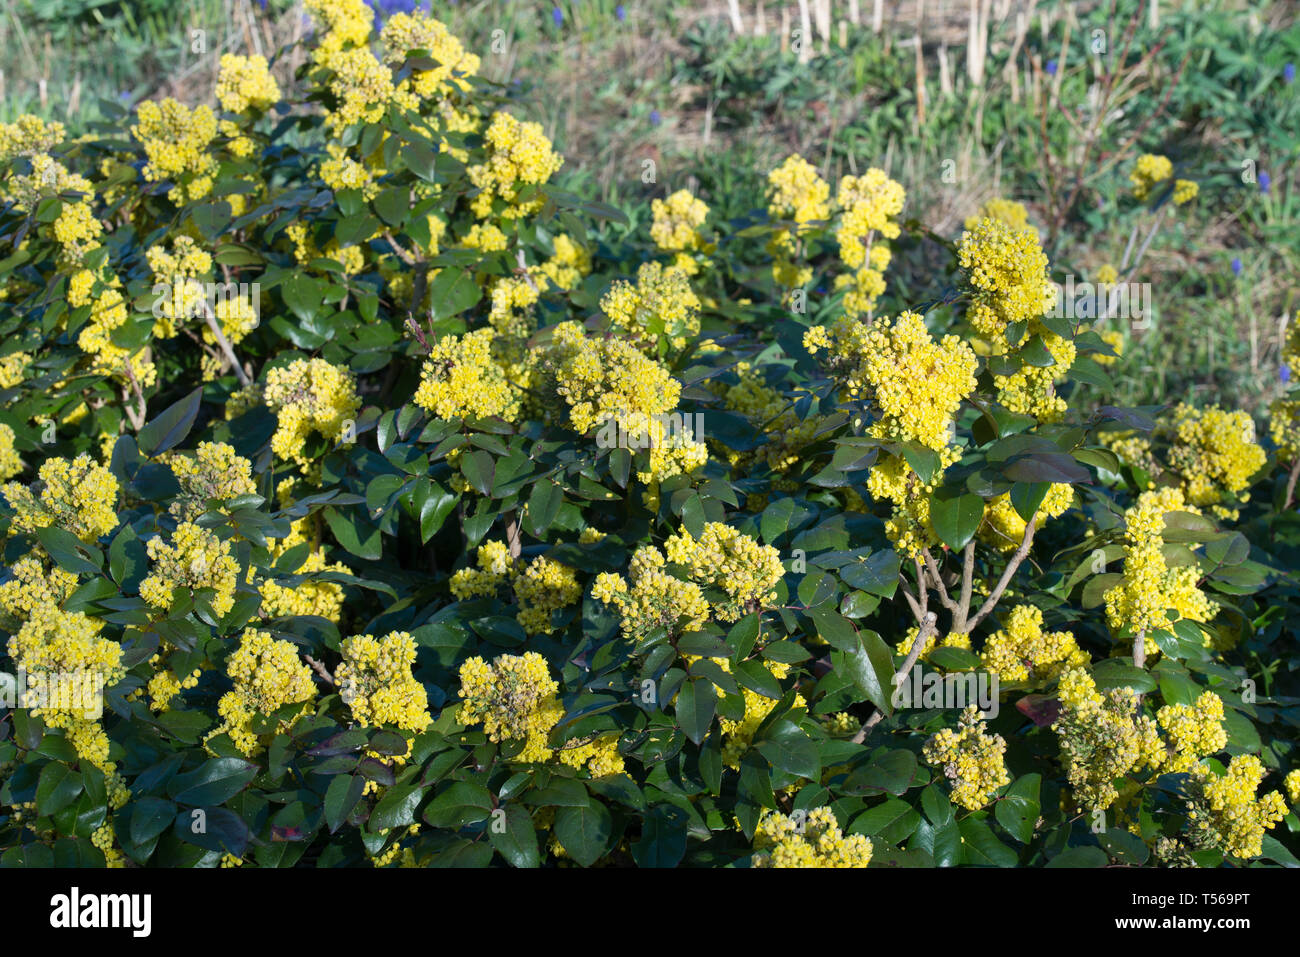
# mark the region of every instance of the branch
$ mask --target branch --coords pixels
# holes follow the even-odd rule
[[[965,634],[969,632],[967,625],[970,609],[972,594],[975,557],[975,543],[973,539],[965,546],[961,593],[958,612],[955,617],[952,630],[959,634]]]
[[[247,388],[250,384],[250,380],[234,353],[231,345],[216,319],[213,311],[205,302],[202,311],[206,323],[227,361],[233,368],[243,388]]]
[[[908,602],[919,623],[924,618],[925,614],[917,600],[912,594],[908,588],[904,577],[900,571],[899,579],[901,591]]]
[[[336,683],[327,668],[319,661],[308,655],[304,655],[304,659],[323,681],[331,685]]]
[[[123,408],[137,432],[145,423],[147,404],[129,358],[124,361],[124,367],[132,390],[138,402],[138,408],[134,409],[128,404]]]
[[[939,570],[933,557],[928,548],[922,550],[925,560],[926,568],[929,572],[930,576],[934,580],[940,600],[944,607],[956,614],[959,608],[956,602],[951,599],[941,578]],[[924,577],[918,560],[917,565],[918,580],[923,581]]]
[[[1293,502],[1298,479],[1300,479],[1300,456],[1298,456],[1290,471],[1286,488],[1283,511],[1289,510]]]
[[[995,588],[969,623],[967,632],[972,631],[996,606],[1017,570],[1028,554],[1035,531],[1036,516],[1027,523],[1022,543],[1008,563]]]
[[[390,230],[385,230],[383,233],[384,238],[390,245],[401,260],[407,265],[412,267],[416,265],[416,259],[401,246],[392,234]]]

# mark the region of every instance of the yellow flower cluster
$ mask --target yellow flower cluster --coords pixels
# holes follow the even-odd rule
[[[1036,232],[1030,228],[1016,228],[998,220],[985,218],[963,233],[958,245],[958,261],[967,278],[971,293],[971,303],[966,315],[972,327],[994,347],[1005,346],[1004,334],[1008,325],[1040,319],[1054,300],[1055,290],[1050,280],[1048,259],[1042,250]]]
[[[698,249],[702,242],[699,230],[706,220],[709,210],[706,204],[683,188],[675,192],[664,200],[656,199],[652,201],[652,224],[650,232],[651,238],[659,249],[666,251],[681,251]]]
[[[304,467],[311,462],[303,445],[313,431],[334,442],[348,439],[361,404],[351,374],[345,369],[318,358],[295,360],[287,366],[272,369],[267,373],[264,402],[278,417],[278,427],[272,438],[272,450],[282,458],[295,461]]]
[[[1003,493],[986,503],[983,520],[978,530],[979,539],[1004,552],[1015,550],[1022,542],[1028,524],[1015,508],[1010,498],[1010,493]],[[1048,520],[1058,517],[1069,509],[1074,499],[1073,487],[1065,483],[1052,483],[1034,515],[1037,529],[1041,529]]]
[[[1288,801],[1293,805],[1300,804],[1300,769],[1289,771],[1284,780],[1284,785]]]
[[[54,526],[69,532],[86,542],[92,542],[118,526],[116,506],[120,485],[108,469],[95,463],[89,454],[82,453],[72,460],[54,457],[43,463],[38,473],[38,481],[29,486],[14,482],[8,483],[0,490],[16,512],[13,528],[21,532],[33,533],[39,528]]]
[[[153,329],[154,335],[160,338],[170,338],[178,333],[178,321],[201,315],[205,300],[205,290],[200,278],[209,274],[213,264],[211,256],[190,236],[178,236],[173,240],[171,253],[162,245],[151,246],[146,253],[146,259],[153,273],[154,286],[167,286],[167,293],[160,303]],[[74,281],[84,276],[87,280],[92,278],[88,271],[83,271]]]
[[[505,543],[489,541],[479,548],[476,558],[478,568],[464,568],[453,574],[449,584],[452,594],[459,600],[475,597],[493,597],[505,585],[510,584],[520,607],[517,619],[528,635],[553,633],[552,612],[569,606],[580,600],[583,591],[572,568],[543,557],[526,562],[512,558]]]
[[[998,789],[1011,783],[1003,761],[1007,742],[999,735],[986,733],[986,724],[979,716],[978,709],[972,705],[963,710],[957,731],[945,727],[928,740],[923,749],[923,758],[932,766],[940,769],[953,787],[951,798],[954,803],[969,810],[976,810],[986,805]]]
[[[1198,569],[1194,566],[1168,568],[1163,552],[1163,532],[1166,512],[1187,510],[1181,490],[1172,488],[1142,492],[1136,504],[1125,512],[1126,527],[1123,580],[1104,594],[1108,624],[1116,631],[1128,625],[1135,632],[1147,630],[1145,646],[1148,655],[1159,651],[1149,632],[1170,627],[1169,609],[1176,612],[1175,620],[1182,618],[1207,623],[1217,614],[1219,606],[1198,589]]]
[[[309,711],[316,692],[310,668],[301,661],[296,647],[290,641],[273,639],[267,632],[250,629],[243,632],[239,646],[227,659],[226,670],[233,683],[233,690],[223,695],[218,704],[218,711],[224,723],[208,737],[225,732],[240,751],[251,758],[261,750],[260,736],[253,730],[252,722],[256,715],[270,716],[285,706],[301,703],[303,707],[290,717],[280,720],[276,730],[281,733],[289,731],[299,718]]]
[[[931,653],[938,647],[947,647],[971,650],[971,641],[969,633],[952,632],[939,641],[937,634],[932,633],[928,635],[918,656],[921,661],[928,661]],[[919,626],[913,625],[905,634],[896,646],[896,654],[903,657],[909,655],[920,631]]]
[[[323,44],[314,53],[315,60],[329,71],[327,85],[336,102],[326,115],[326,126],[332,133],[341,134],[344,129],[358,123],[377,122],[391,103],[409,110],[417,105],[414,96],[407,91],[401,91],[394,85],[392,70],[377,58],[367,45],[332,49]]]
[[[1138,695],[1129,688],[1114,689],[1104,695],[1099,692],[1091,676],[1084,669],[1071,669],[1061,677],[1058,693],[1062,711],[1052,727],[1059,737],[1062,754],[1068,765],[1068,776],[1077,804],[1091,810],[1107,809],[1120,795],[1113,782],[1117,779],[1146,767],[1158,768],[1167,755],[1154,720],[1138,711]]]
[[[454,93],[468,91],[471,84],[464,78],[476,73],[480,65],[480,57],[465,50],[459,39],[450,33],[443,23],[429,16],[425,11],[417,9],[413,14],[398,12],[389,17],[382,27],[380,37],[385,51],[383,60],[390,64],[400,64],[411,50],[425,50],[436,64],[433,68],[414,71],[411,78],[412,89],[421,99],[441,98]]]
[[[494,742],[517,739],[528,739],[527,760],[544,760],[530,755],[545,750],[546,736],[555,722],[544,712],[543,703],[553,698],[560,685],[550,677],[547,661],[535,651],[520,655],[501,655],[490,665],[477,656],[467,659],[460,668],[460,696],[462,704],[457,714],[457,721],[468,726],[482,724],[489,739]]]
[[[674,265],[690,275],[694,275],[700,270],[700,259],[696,253],[710,254],[715,248],[715,244],[707,242],[700,231],[706,220],[709,210],[707,205],[684,188],[673,193],[664,200],[656,199],[652,201],[652,222],[650,234],[652,240],[660,250],[675,253]]]
[[[824,365],[851,399],[863,399],[874,405],[880,415],[867,434],[892,442],[917,442],[939,453],[941,469],[959,459],[959,450],[949,445],[954,418],[963,400],[975,390],[976,356],[968,345],[952,334],[936,342],[930,335],[920,314],[903,312],[893,324],[885,316],[868,322],[842,319],[829,329],[814,326],[805,334],[804,344],[810,353],[829,351]],[[873,497],[894,502],[895,514],[886,528],[890,537],[905,554],[914,554],[935,539],[928,518],[928,499],[917,475],[900,455],[883,454],[868,476],[868,489]]]
[[[591,273],[592,267],[591,253],[567,235],[561,234],[553,237],[554,254],[537,268],[539,286],[544,292],[550,284],[561,290],[570,290],[576,287],[583,277]]]
[[[823,327],[815,327],[805,334],[805,346],[814,353],[824,348],[830,351],[828,366],[852,399],[863,398],[877,406],[881,417],[870,429],[871,436],[900,442],[915,441],[939,452],[948,449],[952,421],[963,400],[975,390],[976,355],[957,336],[949,335],[936,343],[926,328],[924,320],[918,313],[904,312],[892,323],[885,317],[870,322],[842,321],[833,326],[829,337]]]
[[[64,125],[57,122],[47,122],[32,114],[22,114],[11,124],[0,124],[0,160],[7,163],[19,156],[31,156],[48,151],[63,142],[66,132]]]
[[[1270,436],[1277,447],[1280,460],[1291,462],[1300,456],[1300,399],[1293,394],[1289,397],[1282,396],[1274,400],[1270,407]],[[1300,314],[1289,323],[1281,351],[1280,360],[1289,370],[1293,377],[1300,377]]]
[[[211,600],[212,609],[219,616],[223,616],[233,608],[235,590],[239,573],[239,564],[232,554],[232,542],[220,540],[214,532],[190,522],[183,522],[176,528],[169,545],[160,535],[150,539],[145,547],[151,562],[151,573],[140,583],[139,596],[155,608],[171,609],[174,589],[213,589],[216,593]]]
[[[32,716],[40,716],[48,728],[61,729],[79,757],[105,772],[110,807],[121,807],[131,796],[109,755],[109,739],[98,718],[89,716],[101,712],[103,692],[125,676],[120,644],[98,636],[103,624],[81,612],[67,612],[48,605],[37,605],[20,628],[9,637],[6,650],[16,666],[26,672],[28,684],[18,705],[31,708]]]
[[[770,172],[768,178],[768,211],[773,219],[791,220],[800,225],[814,221],[827,219],[830,214],[829,200],[830,187],[819,175],[814,167],[798,154],[792,154],[778,167]]]
[[[1264,833],[1287,815],[1286,803],[1281,793],[1275,790],[1257,798],[1257,789],[1266,772],[1260,759],[1253,754],[1233,756],[1224,775],[1217,775],[1203,765],[1193,769],[1193,793],[1188,813],[1190,837],[1196,846],[1217,848],[1227,855],[1238,858],[1251,858],[1261,855]]]
[[[524,186],[544,183],[558,170],[564,161],[553,149],[540,124],[535,122],[521,122],[507,112],[495,112],[484,135],[486,156],[483,162],[469,167],[467,172],[471,181],[480,191],[470,206],[477,218],[484,219],[492,212],[494,198],[499,198],[506,204],[500,215],[505,219],[518,218],[538,211],[546,199],[541,196],[525,202],[518,199],[518,192]]]
[[[32,357],[29,353],[19,351],[0,357],[0,388],[7,389],[18,385],[24,381],[26,368]]]
[[[217,132],[217,120],[211,109],[203,104],[191,110],[170,97],[160,102],[146,101],[138,106],[136,125],[130,130],[145,151],[148,161],[142,172],[148,182],[185,179],[184,192],[191,201],[208,195],[217,166],[215,159],[206,151]]]
[[[1239,511],[1222,503],[1225,498],[1234,498],[1242,502],[1248,501],[1249,495],[1241,495],[1255,473],[1264,466],[1267,457],[1262,447],[1256,443],[1253,419],[1247,411],[1226,412],[1214,405],[1200,410],[1181,402],[1173,413],[1172,428],[1175,436],[1169,452],[1169,465],[1182,477],[1182,489],[1185,500],[1195,506],[1208,506],[1221,518],[1235,520]]]
[[[755,831],[753,866],[761,868],[864,868],[868,866],[874,849],[871,840],[863,835],[844,836],[830,807],[820,807],[806,813],[788,816],[774,810],[765,813]]]
[[[460,669],[460,697],[462,701],[456,720],[469,727],[481,723],[490,741],[497,742],[522,740],[525,744],[514,760],[527,763],[544,762],[558,756],[562,763],[575,768],[586,767],[593,777],[620,772],[624,769],[623,757],[617,752],[617,734],[607,733],[588,741],[552,749],[548,743],[549,734],[565,712],[557,696],[559,686],[550,676],[546,660],[535,651],[521,655],[500,655],[489,665],[478,656],[465,660]]]
[[[860,268],[866,262],[869,236],[877,232],[885,239],[896,239],[900,230],[895,218],[901,213],[905,200],[905,191],[901,184],[891,179],[882,169],[871,168],[861,177],[845,176],[840,182],[837,194],[837,203],[843,211],[841,222],[836,234],[840,249],[840,259],[851,269]]]
[[[270,617],[283,617],[308,615],[321,617],[337,623],[341,615],[343,603],[343,586],[337,582],[326,580],[314,580],[309,577],[295,585],[282,585],[274,580],[266,580],[259,585],[263,612]],[[324,571],[350,573],[350,569],[341,562],[328,563],[323,547],[317,542],[292,574],[305,576]],[[306,528],[308,519],[304,518],[292,523],[290,534],[270,547],[271,560],[278,560],[290,550],[309,541]]]
[[[156,381],[156,369],[144,346],[134,353],[112,341],[113,332],[127,322],[129,315],[127,302],[122,293],[120,281],[113,275],[93,303],[88,321],[76,339],[80,349],[92,358],[91,370],[97,374],[115,376],[126,382],[134,381],[141,387],[147,387]],[[80,289],[73,288],[70,292],[70,302],[79,300]],[[81,279],[86,275],[83,271],[74,278]]]
[[[624,334],[639,347],[653,353],[660,342],[665,340],[674,350],[682,350],[700,331],[699,315],[700,302],[691,288],[687,272],[675,267],[665,268],[657,262],[647,262],[640,266],[635,285],[624,280],[616,280],[601,300],[600,306],[613,328]]]
[[[0,422],[0,480],[11,478],[21,472],[23,467],[21,460],[15,446],[16,435],[11,427]]]
[[[223,110],[234,113],[241,113],[250,108],[263,111],[279,100],[280,92],[278,85],[269,72],[267,60],[261,55],[243,56],[227,52],[221,56],[216,89],[216,96]]]
[[[1024,604],[1014,607],[1006,618],[1002,628],[986,639],[981,655],[983,667],[1004,682],[1044,682],[1057,678],[1065,670],[1085,667],[1090,661],[1089,654],[1078,646],[1072,634],[1066,631],[1052,632],[1043,631],[1043,612],[1035,606]]]
[[[698,540],[685,528],[664,542],[668,561],[685,567],[691,580],[703,587],[720,590],[727,597],[713,604],[713,614],[722,621],[733,621],[776,601],[775,586],[785,574],[779,552],[773,547],[759,544],[756,540],[723,523],[710,522],[705,525]]]
[[[150,709],[156,712],[164,712],[170,709],[172,700],[183,691],[196,687],[203,671],[198,667],[183,679],[168,667],[160,667],[163,657],[157,653],[149,661],[157,669],[147,684],[146,689],[150,699]]]
[[[495,333],[491,328],[484,328],[458,336],[444,337],[435,344],[422,367],[421,380],[413,401],[438,419],[467,417],[478,418],[498,417],[512,423],[519,414],[521,396],[507,376],[505,369],[493,358],[492,349]]]
[[[837,204],[843,210],[836,233],[841,261],[853,273],[836,277],[836,288],[853,287],[844,300],[848,316],[855,316],[871,312],[885,287],[883,274],[890,261],[891,255],[888,245],[874,242],[877,235],[885,239],[896,239],[900,230],[895,218],[901,213],[905,199],[905,189],[879,168],[871,168],[862,177],[846,176],[841,180],[837,193]]]
[[[204,441],[199,444],[194,455],[177,454],[169,457],[166,463],[181,486],[181,493],[169,507],[170,513],[184,521],[192,521],[205,511],[209,500],[227,500],[243,495],[255,494],[257,489],[252,477],[252,464],[248,459],[238,455],[231,445]]]
[[[830,187],[818,174],[813,166],[797,154],[792,154],[777,168],[769,173],[767,191],[769,216],[775,220],[792,220],[796,225],[776,230],[766,248],[774,256],[773,277],[777,284],[791,289],[804,285],[812,276],[811,268],[795,263],[791,257],[798,251],[797,237],[811,228],[810,223],[826,220],[830,214]]]
[[[991,219],[1002,223],[1017,231],[1029,229],[1037,236],[1037,232],[1030,224],[1026,207],[1017,201],[1003,198],[993,198],[982,204],[976,215],[965,219],[964,228],[970,231],[976,230],[981,219]]]
[[[340,648],[343,660],[335,671],[335,681],[343,701],[349,706],[354,720],[365,726],[392,724],[406,731],[417,732],[424,730],[432,719],[428,711],[427,694],[423,685],[413,677],[411,669],[416,657],[415,642],[408,632],[393,632],[379,640],[367,634],[344,639]]]
[[[580,323],[569,320],[554,327],[552,342],[542,358],[544,369],[554,379],[554,390],[567,405],[569,424],[574,431],[584,434],[612,417],[621,423],[638,414],[642,416],[661,416],[676,408],[682,386],[662,365],[638,351],[633,345],[621,339],[588,337]]]
[[[1152,188],[1173,176],[1173,166],[1171,161],[1163,155],[1145,154],[1139,156],[1130,175],[1134,196],[1140,201],[1146,200]]]
[[[1173,200],[1176,205],[1182,205],[1194,199],[1199,193],[1199,185],[1194,181],[1182,179],[1175,180],[1175,186],[1173,194]]]
[[[12,632],[38,608],[44,607],[53,608],[60,606],[77,589],[78,576],[51,564],[47,570],[44,559],[33,553],[14,562],[10,570],[11,578],[0,585],[0,625]]]
[[[68,612],[52,606],[39,605],[30,609],[24,623],[8,638],[7,651],[16,664],[27,672],[30,688],[23,689],[24,707],[32,707],[34,714],[43,715],[50,727],[67,727],[70,722],[85,720],[85,712],[95,710],[97,702],[91,699],[126,675],[121,663],[122,650],[118,643],[99,635],[103,623],[80,612]]]
[[[346,46],[365,43],[370,35],[375,11],[363,0],[305,0],[304,6],[309,13],[324,23],[326,30],[320,41],[320,50],[336,50]]]
[[[320,172],[321,180],[332,190],[339,192],[346,190],[358,190],[367,201],[373,200],[380,191],[375,175],[382,172],[349,156],[344,148],[335,143],[327,143],[326,148],[329,158],[321,162]],[[306,237],[306,226],[294,223],[287,232],[298,248],[297,257],[301,263],[316,258],[317,254]],[[347,255],[362,256],[361,251],[356,247],[349,247],[347,251],[338,251],[337,242],[333,240],[334,249],[326,251],[341,262]],[[345,269],[350,274],[360,271],[359,268]],[[349,264],[360,267],[358,263]]]
[[[1169,757],[1161,769],[1166,773],[1190,772],[1202,758],[1222,750],[1227,744],[1227,731],[1223,728],[1224,708],[1222,699],[1214,692],[1204,691],[1193,705],[1177,704],[1164,705],[1157,713],[1157,722],[1168,738]]]
[[[660,627],[673,635],[701,627],[710,614],[710,606],[699,585],[694,582],[683,581],[666,572],[664,555],[652,546],[642,546],[633,555],[626,579],[615,573],[600,573],[593,584],[592,595],[595,599],[617,607],[621,615],[621,631],[625,639],[636,645]]]

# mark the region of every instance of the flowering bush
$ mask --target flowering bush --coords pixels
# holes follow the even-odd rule
[[[163,100],[79,139],[30,116],[2,128],[0,493],[0,625],[12,674],[0,748],[0,861],[7,865],[458,865],[821,866],[1294,863],[1296,656],[1285,644],[1300,612],[1294,577],[1298,398],[1278,400],[1263,445],[1248,413],[1215,408],[1125,409],[1105,404],[1117,330],[1057,314],[1051,264],[1022,206],[998,199],[947,239],[906,218],[906,187],[877,168],[830,184],[800,155],[779,164],[751,217],[725,223],[686,190],[649,202],[649,229],[554,185],[563,162],[541,129],[476,74],[478,58],[428,14],[392,14],[376,37],[362,0],[306,0],[317,26],[308,61],[288,83],[264,58],[224,55],[213,108]],[[1134,201],[1187,203],[1197,192],[1163,156],[1145,155],[1131,171]],[[926,244],[945,259],[908,303],[889,286],[896,252]]]

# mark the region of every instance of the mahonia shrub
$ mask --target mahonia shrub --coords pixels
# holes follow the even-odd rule
[[[798,154],[768,172],[747,216],[724,222],[692,192],[666,190],[635,217],[558,186],[564,161],[535,120],[478,72],[479,58],[428,13],[393,13],[378,30],[363,0],[306,0],[315,28],[293,76],[282,58],[224,54],[211,103],[146,102],[79,137],[31,116],[0,128],[0,637],[8,681],[0,730],[0,862],[8,866],[735,866],[778,867],[1296,864],[1297,590],[1300,398],[1279,397],[1259,435],[1247,411],[1189,407],[1125,409],[1108,404],[1109,368],[1129,338],[1112,324],[1057,315],[1051,262],[1023,204],[996,198],[947,238],[909,215],[906,186],[878,167],[831,182]],[[1167,158],[1148,153],[1127,170],[1136,206],[1196,199]],[[1300,338],[1291,332],[1283,360],[1300,363]]]

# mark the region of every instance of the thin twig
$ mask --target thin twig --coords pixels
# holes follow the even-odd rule
[[[1036,515],[1027,525],[1021,545],[1008,563],[996,586],[975,615],[969,622],[966,632],[971,632],[996,606],[1017,570],[1028,554],[1035,531]]]
[[[327,683],[332,685],[336,684],[335,680],[326,667],[319,661],[308,655],[304,655],[304,659],[315,672]]]

